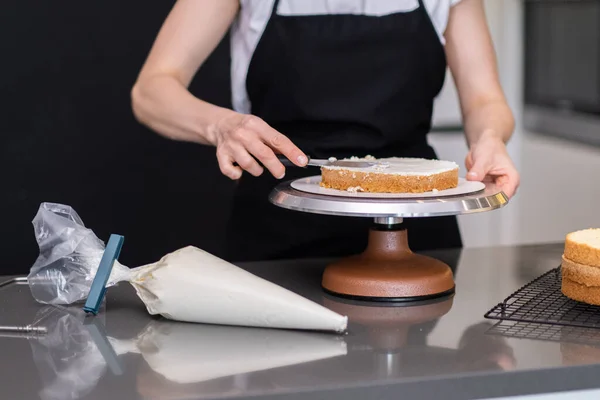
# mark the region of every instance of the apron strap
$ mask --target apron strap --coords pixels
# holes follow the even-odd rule
[[[276,16],[279,3],[280,3],[280,0],[274,0],[272,12],[272,17]],[[420,1],[422,0],[418,0]]]

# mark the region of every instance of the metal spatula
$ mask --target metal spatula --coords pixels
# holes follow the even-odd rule
[[[306,166],[313,166],[317,167],[328,166],[344,167],[359,168],[367,168],[372,166],[377,163],[361,160],[335,160],[331,161],[326,159],[314,159],[308,156],[308,162]],[[284,156],[278,156],[278,158],[283,165],[287,167],[298,167]]]

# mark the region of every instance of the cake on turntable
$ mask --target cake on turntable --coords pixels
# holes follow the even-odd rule
[[[477,213],[499,209],[508,203],[508,197],[494,185],[460,179],[457,188],[425,193],[370,193],[346,191],[324,188],[320,184],[320,175],[284,182],[274,188],[269,197],[269,201],[276,206],[300,212],[374,219],[374,225],[370,230],[367,248],[361,253],[338,260],[327,266],[322,277],[322,287],[328,293],[335,296],[369,301],[404,302],[440,297],[454,293],[455,287],[453,275],[448,265],[439,260],[412,252],[408,244],[408,233],[403,223],[403,218],[419,218]]]

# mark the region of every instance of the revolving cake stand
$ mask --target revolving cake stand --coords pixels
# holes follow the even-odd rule
[[[269,194],[269,201],[275,205],[287,209],[318,214],[374,218],[374,226],[370,229],[367,248],[360,254],[344,258],[327,266],[322,277],[322,286],[325,291],[335,296],[368,301],[403,302],[421,300],[445,296],[454,293],[455,286],[452,272],[449,266],[437,259],[413,253],[408,244],[407,230],[402,223],[404,218],[415,218],[457,215],[490,211],[500,208],[508,203],[508,197],[494,185],[477,182],[468,182],[460,178],[458,188],[443,191],[417,194],[353,193],[319,187],[320,175],[281,183]]]

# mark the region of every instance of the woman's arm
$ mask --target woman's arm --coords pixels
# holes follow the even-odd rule
[[[449,66],[457,87],[467,138],[469,145],[477,142],[482,135],[493,135],[506,143],[512,135],[514,128],[514,119],[501,87],[498,74],[496,56],[487,23],[482,0],[462,0],[451,8],[450,16],[445,34],[446,40],[446,52]]]
[[[514,194],[519,184],[519,175],[507,152],[505,144],[511,137],[515,126],[514,117],[508,105],[500,84],[496,62],[496,57],[486,19],[482,0],[463,0],[451,8],[450,16],[445,35],[447,60],[457,88],[469,151],[465,162],[468,170],[467,179],[476,180],[493,179],[509,197]]]
[[[160,134],[172,139],[208,144],[215,144],[214,134],[211,130],[212,121],[231,111],[207,103],[193,96],[187,88],[200,67],[222,39],[234,19],[239,7],[239,0],[178,0],[165,21],[132,90],[132,105],[134,114],[138,120]]]
[[[304,155],[288,138],[274,130],[261,120],[253,116],[240,114],[226,108],[216,106],[195,97],[188,90],[188,86],[202,64],[223,38],[239,11],[239,0],[178,0],[163,25],[134,86],[131,95],[134,115],[139,121],[163,136],[177,140],[217,146],[217,157],[222,172],[233,179],[239,179],[243,169],[256,176],[264,171],[258,160],[276,177],[283,177],[285,169],[276,157],[274,149],[299,165],[305,164]]]

